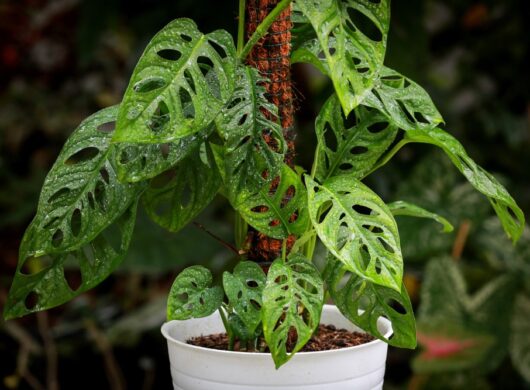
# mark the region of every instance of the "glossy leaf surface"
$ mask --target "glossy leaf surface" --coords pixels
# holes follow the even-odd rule
[[[316,120],[316,132],[318,141],[317,150],[317,163],[316,178],[324,181],[333,176],[347,174],[356,178],[361,178],[370,171],[377,161],[392,143],[397,135],[397,127],[390,124],[385,116],[374,110],[370,112],[361,106],[356,109],[350,115],[349,121],[344,117],[337,97],[333,95],[325,104]]]
[[[280,259],[275,260],[269,270],[265,289],[263,295],[263,329],[265,338],[277,368],[285,363],[298,351],[305,345],[319,325],[324,296],[323,283],[320,274],[313,264],[300,255],[290,255],[285,262]],[[286,351],[290,346],[290,352]]]
[[[319,185],[306,174],[306,181],[308,192],[308,203],[311,220],[320,239],[330,252],[345,265],[348,270],[376,284],[392,288],[397,291],[401,291],[401,281],[403,270],[403,262],[400,246],[397,225],[391,212],[382,200],[364,184],[351,176],[336,176]]]
[[[396,347],[416,348],[416,333],[414,313],[406,288],[402,285],[400,293],[393,289],[375,284],[358,276],[358,275],[347,270],[343,263],[337,259],[333,255],[329,255],[324,273],[324,278],[331,297],[343,315],[355,324],[372,335]],[[393,336],[389,339],[379,332],[377,325],[377,321],[380,316],[384,316],[392,322]]]
[[[254,334],[261,321],[262,293],[266,282],[266,276],[262,269],[257,263],[249,261],[245,261],[237,264],[232,273],[226,272],[223,275],[223,284],[224,290],[229,302],[245,326],[247,334]]]
[[[220,286],[216,286],[212,287],[212,276],[210,271],[204,267],[196,265],[184,269],[176,278],[172,286],[168,297],[167,312],[167,320],[184,320],[192,318],[199,318],[207,316],[211,314],[217,310],[221,304],[224,297],[223,291]]]
[[[443,228],[443,232],[447,233],[452,232],[454,228],[450,222],[446,219],[437,214],[433,213],[418,206],[407,202],[401,201],[398,201],[387,204],[387,205],[391,211],[394,216],[407,216],[414,217],[431,219],[439,223]]]
[[[118,142],[151,143],[157,144],[174,141],[205,129],[216,117],[233,92],[235,77],[235,49],[232,38],[228,32],[220,30],[205,35],[200,32],[194,22],[189,19],[176,19],[163,28],[150,42],[135,68],[121,106],[114,140]]]
[[[15,276],[4,311],[4,315],[6,319],[23,316],[33,312],[44,310],[57,306],[66,302],[97,285],[110,275],[123,260],[129,247],[136,219],[136,202],[94,238],[78,249],[42,257],[35,257],[31,254],[34,231],[30,230],[26,232],[21,245],[19,257],[19,262]],[[79,275],[81,279],[79,285],[71,286],[65,276],[65,267],[74,265],[79,267]]]
[[[142,198],[145,209],[150,218],[158,224],[170,231],[175,232],[181,229],[194,219],[213,199],[221,187],[222,181],[208,143],[204,143],[200,148],[196,148],[190,155],[174,168],[165,172],[152,180]]]

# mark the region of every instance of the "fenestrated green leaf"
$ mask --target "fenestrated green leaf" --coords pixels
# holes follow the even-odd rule
[[[443,232],[447,233],[452,232],[454,228],[452,224],[446,219],[436,214],[422,208],[416,205],[403,201],[397,201],[387,204],[387,205],[391,211],[394,216],[408,216],[422,218],[432,219],[442,225],[443,229]]]
[[[306,230],[309,219],[306,200],[306,190],[298,174],[283,163],[279,176],[269,185],[256,188],[248,188],[236,194],[232,204],[234,208],[238,210],[247,223],[268,236],[274,238],[285,238],[291,234],[300,235]]]
[[[298,8],[311,24],[316,32],[317,39],[306,42],[293,54],[293,62],[310,62],[326,72],[332,80],[336,92],[346,115],[361,103],[377,77],[384,60],[390,17],[390,1],[386,0],[375,2],[368,0],[323,0],[317,2],[313,0],[298,0],[296,4]]]
[[[204,267],[196,265],[184,269],[176,278],[172,286],[168,297],[167,312],[167,316],[168,320],[184,320],[192,318],[199,318],[207,316],[211,314],[218,309],[222,302],[224,296],[222,288],[218,286],[211,287],[212,281],[212,276],[210,271]]]
[[[119,113],[114,141],[121,142],[148,143],[161,143],[173,141],[205,129],[215,118],[232,94],[234,87],[236,56],[232,38],[228,32],[220,30],[205,35],[200,32],[194,22],[189,19],[177,19],[168,24],[151,41],[137,64],[124,97]]]
[[[359,327],[374,336],[394,346],[408,348],[416,348],[416,334],[414,314],[406,288],[402,286],[400,292],[370,282],[347,270],[343,263],[337,259],[333,255],[329,255],[324,273],[324,279],[331,297],[343,315]],[[377,321],[380,316],[384,316],[392,322],[393,336],[389,339],[379,332],[377,325]]]
[[[28,228],[27,240],[25,244],[25,251],[37,256],[67,252],[79,248],[92,240],[126,210],[139,194],[140,185],[119,183],[113,162],[115,152],[110,141],[112,134],[101,130],[108,124],[116,120],[118,107],[114,106],[100,111],[83,121],[66,142],[54,165],[46,177],[40,197],[36,216]]]
[[[151,219],[161,226],[171,231],[176,232],[185,226],[199,214],[213,199],[221,186],[222,181],[209,145],[207,141],[197,148],[184,160],[174,168],[153,179],[142,198],[143,204],[147,213]]]
[[[281,259],[275,260],[269,270],[266,284],[263,294],[263,304],[262,315],[264,336],[277,368],[284,364],[307,343],[319,324],[324,297],[323,283],[320,274],[313,264],[299,254],[294,254],[289,256],[285,262]]]
[[[122,214],[108,225],[110,225],[89,242],[75,250],[42,257],[35,257],[31,254],[34,230],[27,230],[21,245],[17,269],[4,311],[5,319],[19,317],[34,312],[48,309],[64,303],[99,284],[119,265],[124,258],[130,243],[135,222],[136,214],[136,201]],[[80,271],[81,283],[77,286],[70,286],[65,276],[65,264],[77,261]]]
[[[250,261],[245,261],[237,264],[232,273],[226,272],[223,275],[223,284],[224,290],[229,302],[246,328],[248,334],[253,334],[261,321],[262,293],[265,286],[266,276],[262,269],[257,263]]]
[[[433,128],[443,122],[443,118],[438,111],[427,92],[420,86],[408,78],[389,68],[382,67],[380,76],[377,80],[372,90],[368,92],[362,104],[375,108],[386,115],[392,123],[404,130],[425,129]]]
[[[530,308],[530,300],[527,296],[519,295],[516,300],[515,307],[512,319],[512,335],[510,343],[510,353],[513,364],[525,379],[530,382]]]
[[[375,110],[369,111],[360,105],[349,117],[355,116],[354,121],[349,120],[349,125],[343,115],[337,96],[333,95],[324,105],[316,121],[316,132],[318,141],[317,150],[317,163],[316,177],[323,181],[331,177],[343,174],[347,174],[356,178],[361,178],[370,171],[377,161],[394,140],[397,134],[397,127],[390,124],[384,115]]]
[[[236,88],[234,93],[226,108],[216,121],[217,127],[225,139],[225,156],[226,186],[231,197],[252,187],[259,187],[279,174],[283,163],[286,146],[281,127],[278,121],[277,108],[267,100],[265,87],[263,85],[265,79],[261,77],[256,69],[246,66],[238,68]]]
[[[343,175],[331,178],[322,184],[319,184],[306,175],[305,178],[308,191],[308,203],[311,220],[320,239],[330,252],[345,265],[348,270],[374,283],[401,291],[403,265],[397,225],[391,212],[385,204],[372,190],[355,178]]]
[[[406,139],[412,142],[428,143],[442,148],[447,155],[458,169],[477,190],[488,197],[503,226],[504,229],[513,242],[517,241],[523,232],[525,223],[525,218],[522,211],[508,192],[492,175],[479,166],[470,158],[462,145],[452,136],[439,128],[435,128],[427,131],[422,130],[408,131],[405,135]]]

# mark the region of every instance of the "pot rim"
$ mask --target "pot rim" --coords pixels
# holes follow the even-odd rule
[[[233,356],[246,356],[249,358],[255,358],[270,357],[272,353],[266,352],[252,352],[232,351],[220,350],[193,345],[183,342],[172,337],[169,333],[169,330],[183,321],[173,320],[163,324],[161,328],[161,332],[166,339],[179,347],[191,350],[206,352],[220,356],[226,355]],[[356,346],[348,347],[332,350],[302,352],[302,351],[296,353],[296,355],[309,356],[331,354],[347,353],[355,350],[359,350],[369,348],[374,345],[385,342],[377,338],[373,340]],[[388,330],[383,336],[388,339],[393,333],[392,324],[387,318],[380,316],[377,321],[382,321],[388,326]],[[334,305],[325,304],[322,310],[338,310],[338,308]],[[363,330],[362,330],[364,333],[369,333]]]

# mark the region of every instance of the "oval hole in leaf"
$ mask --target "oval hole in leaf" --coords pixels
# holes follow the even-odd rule
[[[376,42],[381,42],[383,38],[383,34],[382,33],[373,21],[364,14],[356,9],[349,6],[347,10],[349,16],[351,20],[355,26],[359,30],[367,37],[372,40]]]
[[[53,260],[51,256],[46,255],[39,257],[28,257],[24,262],[22,266],[19,271],[21,273],[25,275],[32,275],[41,271],[49,267],[53,264]]]
[[[63,199],[64,198],[68,197],[71,191],[69,188],[65,187],[66,188],[62,188],[56,192],[48,199],[48,203],[50,204]]]
[[[166,86],[166,81],[164,79],[155,77],[151,77],[151,78],[144,79],[140,81],[133,86],[134,91],[138,93],[145,93],[153,91],[161,88],[165,86]]]
[[[368,152],[368,148],[363,146],[354,146],[350,151],[351,154],[356,155],[364,154],[364,153]]]
[[[372,133],[375,134],[376,134],[385,130],[388,126],[389,125],[388,122],[377,122],[367,127],[367,130]]]
[[[96,184],[94,191],[94,199],[99,208],[100,208],[105,211],[106,206],[105,197],[106,199],[105,191],[106,193],[105,185],[103,181],[98,181]]]
[[[331,127],[329,123],[326,123],[324,129],[324,133],[325,143],[326,147],[335,152],[337,151],[338,143],[337,138]]]
[[[225,49],[220,45],[216,42],[212,40],[208,40],[208,42],[214,49],[219,55],[222,58],[228,57],[227,56]]]
[[[62,243],[64,236],[63,231],[59,229],[59,230],[56,231],[52,237],[52,244],[54,247],[58,247]]]
[[[429,124],[430,123],[421,112],[415,112],[414,115],[415,120],[420,123],[427,124]]]
[[[197,59],[197,64],[203,76],[206,76],[210,70],[214,68],[214,64],[210,58],[203,56],[199,56]]]
[[[32,291],[26,297],[24,301],[25,305],[28,310],[30,310],[34,309],[37,305],[39,298],[38,294],[36,292]]]
[[[157,55],[166,60],[173,61],[178,61],[181,57],[181,52],[177,50],[173,49],[164,49],[157,52]]]
[[[110,178],[109,173],[106,168],[102,168],[100,171],[100,175],[105,183],[108,184],[110,183]]]
[[[76,208],[72,214],[71,218],[70,223],[71,230],[73,235],[77,237],[79,234],[81,229],[82,223],[82,214],[80,210]]]
[[[95,147],[89,147],[81,150],[70,156],[65,162],[66,165],[72,165],[92,160],[93,159],[99,154],[99,149]]]
[[[170,121],[169,109],[166,103],[162,99],[159,103],[156,109],[148,123],[149,127],[153,132],[157,133],[163,130]]]
[[[398,301],[394,299],[390,299],[387,303],[388,307],[389,306],[396,312],[403,315],[407,314],[407,312],[404,306]]]
[[[195,115],[195,110],[191,95],[190,95],[189,91],[184,88],[180,88],[179,94],[183,110],[184,117],[187,119],[193,119]]]
[[[110,122],[104,123],[97,127],[97,130],[104,133],[110,133],[114,131],[116,126],[116,121],[112,121]]]
[[[190,88],[193,92],[194,93],[196,93],[196,89],[194,80],[189,69],[186,69],[184,72],[184,76]]]

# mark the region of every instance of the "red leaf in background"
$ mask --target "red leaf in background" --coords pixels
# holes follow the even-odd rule
[[[421,354],[421,358],[427,360],[431,360],[450,357],[456,355],[465,350],[476,346],[478,341],[471,339],[462,339],[452,338],[434,335],[433,336],[417,332],[418,343],[426,350]]]

